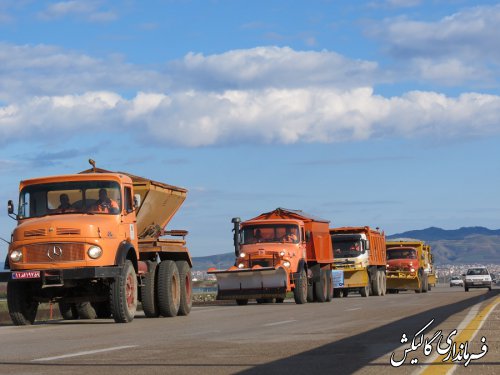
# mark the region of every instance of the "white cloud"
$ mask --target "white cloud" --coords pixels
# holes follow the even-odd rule
[[[100,10],[102,1],[94,0],[72,0],[68,1],[62,1],[50,4],[38,15],[43,19],[48,20],[52,20],[70,16],[79,16],[88,19],[89,21],[106,22],[115,20],[117,16],[114,12]]]
[[[434,22],[417,21],[402,17],[397,19],[387,19],[383,24],[371,29],[374,35],[380,38],[390,53],[399,59],[408,61],[411,68],[418,72],[422,73],[421,77],[425,79],[435,79],[441,83],[453,83],[480,82],[484,84],[490,82],[492,86],[496,86],[499,82],[491,82],[492,76],[497,75],[500,69],[500,49],[494,47],[500,38],[500,4],[490,6],[480,6],[472,8],[468,8]],[[430,65],[437,65],[433,69]]]
[[[125,129],[152,142],[181,145],[194,147],[227,143],[282,143],[286,144],[319,142],[324,143],[394,137],[427,137],[447,139],[459,137],[482,136],[500,133],[500,96],[470,93],[454,98],[431,92],[410,92],[401,97],[387,98],[374,94],[370,88],[360,88],[346,91],[322,88],[308,89],[271,89],[240,91],[234,90],[221,93],[194,91],[177,92],[170,95],[158,93],[139,93],[135,98],[127,99],[111,92],[91,92],[76,96],[48,97],[34,98],[27,102],[0,108],[0,126],[2,139],[9,139],[50,136],[61,133],[66,135],[77,129],[93,130],[98,128],[102,132],[116,133]]]
[[[349,59],[339,54],[329,51],[296,51],[287,47],[258,47],[244,50],[233,50],[222,54],[206,56],[202,54],[190,53],[186,55],[184,59],[171,64],[171,74],[191,87],[212,89],[272,87],[333,86],[339,88],[347,88],[365,86],[372,83],[376,80],[379,82],[384,79],[375,62]]]

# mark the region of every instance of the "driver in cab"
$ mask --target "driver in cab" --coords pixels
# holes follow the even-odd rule
[[[99,198],[92,207],[91,210],[92,212],[103,213],[108,213],[115,214],[119,212],[119,207],[117,202],[112,199],[108,197],[106,189],[102,188],[99,191]]]

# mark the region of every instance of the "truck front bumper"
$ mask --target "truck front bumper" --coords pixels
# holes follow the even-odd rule
[[[22,281],[40,281],[44,285],[63,285],[65,280],[103,279],[111,279],[117,277],[121,271],[122,266],[111,266],[109,267],[87,267],[68,269],[33,270],[12,271],[0,272],[0,282],[7,282],[11,280]]]

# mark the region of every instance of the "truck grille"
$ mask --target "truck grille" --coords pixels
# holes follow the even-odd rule
[[[80,229],[76,228],[57,228],[56,230],[56,234],[59,235],[80,235],[81,233]]]
[[[26,263],[53,263],[73,261],[80,261],[85,259],[85,245],[78,243],[49,243],[47,244],[34,244],[25,246],[24,256]]]
[[[24,237],[32,237],[45,236],[46,234],[45,228],[44,230],[43,228],[41,229],[28,230],[24,232]]]

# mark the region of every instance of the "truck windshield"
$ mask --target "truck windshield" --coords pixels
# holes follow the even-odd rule
[[[58,215],[80,213],[105,214],[118,214],[121,209],[121,199],[120,186],[117,182],[111,181],[73,181],[71,182],[63,182],[31,185],[23,188],[20,194],[19,212],[18,215],[19,219],[38,217],[49,215]]]
[[[251,225],[243,227],[241,234],[241,244],[246,244],[280,242],[299,243],[300,238],[299,233],[299,229],[297,225],[289,224],[270,224],[268,225]]]
[[[338,258],[342,258],[357,257],[364,253],[364,249],[363,249],[361,240],[358,238],[348,238],[342,237],[332,236],[332,244],[334,251],[334,257]]]
[[[413,249],[402,249],[396,248],[398,249],[387,249],[387,260],[396,259],[417,259],[417,255],[415,250]]]

